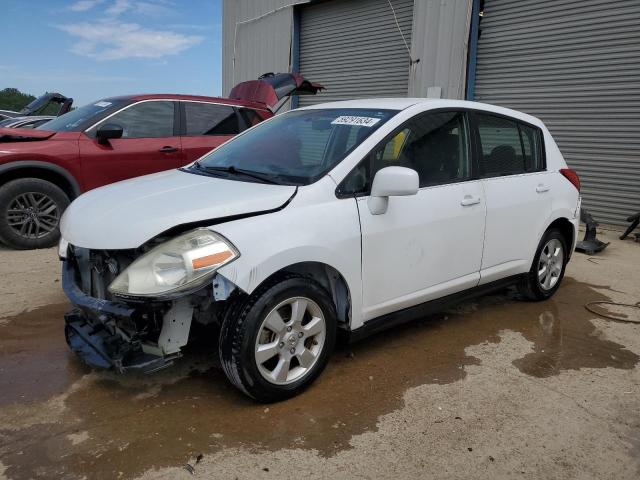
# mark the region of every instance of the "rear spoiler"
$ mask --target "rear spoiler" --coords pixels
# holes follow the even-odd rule
[[[300,75],[292,73],[267,73],[262,75],[256,80],[252,80],[239,83],[232,89],[229,95],[230,99],[254,102],[263,104],[273,110],[278,104],[292,95],[313,95],[326,88],[319,84],[310,82]]]

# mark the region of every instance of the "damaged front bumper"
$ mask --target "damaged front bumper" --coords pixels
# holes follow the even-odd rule
[[[166,353],[158,346],[133,337],[123,330],[120,326],[123,322],[132,323],[142,320],[150,314],[121,303],[94,298],[83,292],[77,282],[74,270],[69,261],[64,261],[62,279],[64,292],[75,307],[65,315],[65,338],[70,348],[86,363],[92,367],[107,369],[112,368],[121,373],[130,370],[134,370],[150,373],[170,366],[176,358],[181,356],[179,349],[171,353]]]

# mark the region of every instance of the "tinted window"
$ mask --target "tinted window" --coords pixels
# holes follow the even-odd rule
[[[120,112],[109,118],[104,120],[101,124],[106,124],[106,123],[118,125],[123,128],[123,134],[122,138],[151,138],[170,137],[174,135],[174,106],[172,101],[148,101],[136,104]],[[100,127],[99,124],[93,131]]]
[[[191,102],[184,102],[186,118],[186,135],[234,135],[239,133],[238,119],[234,109],[229,106]]]
[[[456,112],[445,113],[429,113],[421,115],[409,122],[386,143],[374,153],[374,173],[387,166],[396,165],[410,168],[418,171],[421,187],[433,185],[450,183],[470,178],[469,145],[464,113]]]
[[[482,176],[491,177],[537,171],[543,168],[541,137],[541,133],[539,129],[525,125],[515,121],[491,115],[477,114],[478,129],[481,146],[480,171]]]
[[[262,121],[262,117],[259,116],[254,110],[246,108],[240,108],[239,111],[243,118],[246,124],[249,128],[256,125]]]
[[[361,109],[312,109],[293,111],[279,115],[234,138],[199,161],[198,165],[202,170],[230,167],[268,175],[275,181],[293,184],[307,184],[313,182],[339,162],[352,150],[397,112],[385,110]]]
[[[536,171],[544,170],[544,162],[542,152],[542,133],[540,129],[519,123],[519,130],[522,141],[523,151],[525,166],[525,171],[529,172]]]
[[[125,106],[128,100],[116,99],[106,99],[90,104],[82,106],[56,118],[37,128],[40,129],[54,131],[79,131],[89,127],[94,123],[98,121],[106,115]]]

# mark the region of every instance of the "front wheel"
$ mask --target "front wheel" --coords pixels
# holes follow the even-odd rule
[[[10,247],[17,249],[31,249],[51,247],[56,244],[60,237],[59,226],[60,218],[70,202],[64,191],[52,183],[38,178],[22,178],[7,182],[0,189],[0,240]]]
[[[545,234],[541,240],[535,255],[533,263],[529,272],[519,285],[519,290],[522,295],[528,299],[536,301],[545,300],[551,297],[558,289],[564,275],[567,261],[569,257],[566,242],[564,237],[560,231],[556,229],[550,229]]]
[[[220,359],[226,375],[233,384],[252,398],[262,402],[273,402],[297,395],[314,381],[325,367],[335,342],[336,328],[336,317],[334,305],[329,295],[323,287],[311,279],[295,275],[289,275],[259,288],[254,294],[228,311],[223,322],[220,335]]]

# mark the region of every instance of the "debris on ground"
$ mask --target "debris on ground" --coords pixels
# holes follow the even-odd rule
[[[622,240],[626,239],[627,236],[632,233],[635,228],[640,224],[640,211],[637,214],[627,217],[626,221],[632,223],[619,238]],[[640,233],[635,233],[636,241],[640,242]]]
[[[188,471],[191,475],[195,475],[195,468],[194,466],[201,462],[204,456],[203,454],[198,454],[195,460],[194,465],[189,464],[188,462],[184,467],[184,469]]]
[[[598,224],[593,218],[591,214],[582,207],[580,214],[581,221],[585,224],[586,229],[584,239],[576,243],[575,250],[582,252],[588,255],[592,255],[605,249],[610,244],[601,241],[596,238],[596,228]]]

